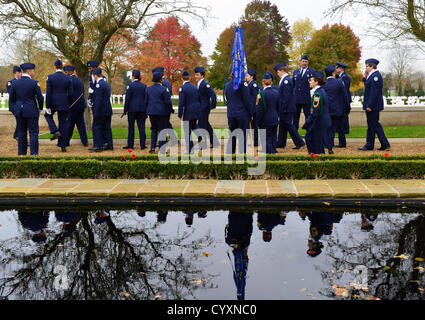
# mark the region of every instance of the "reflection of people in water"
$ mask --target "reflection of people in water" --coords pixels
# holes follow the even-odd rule
[[[279,215],[275,214],[258,212],[257,221],[258,228],[263,232],[263,241],[266,242],[270,242],[272,239],[272,230],[278,225],[285,225],[286,219],[287,214],[283,211],[281,211]]]
[[[198,218],[204,219],[207,218],[207,211],[205,210],[199,210],[198,213]]]
[[[137,212],[138,216],[143,218],[144,217],[146,216],[146,211],[140,211],[138,210]]]
[[[333,231],[333,224],[340,222],[343,216],[341,214],[329,212],[310,212],[308,213],[303,213],[301,217],[302,218],[308,217],[310,223],[307,254],[311,257],[316,257],[321,254],[323,246],[322,242],[320,241],[323,235],[331,235]]]
[[[81,217],[81,213],[76,212],[56,211],[55,212],[55,216],[57,220],[58,221],[63,223],[63,228],[64,232],[69,234],[75,231],[76,226],[77,222]]]
[[[158,212],[157,210],[157,222],[163,224],[165,224],[167,219],[168,211],[159,210]]]
[[[110,214],[109,210],[102,210],[96,213],[95,224],[102,224],[106,222],[110,219]]]
[[[367,214],[362,214],[361,217],[361,231],[364,232],[369,232],[373,230],[374,229],[374,225],[376,221],[377,217],[377,215]]]
[[[234,258],[234,266],[233,273],[234,279],[237,289],[237,296],[238,300],[245,300],[245,294],[246,278],[249,260],[248,255],[248,249],[253,230],[253,213],[229,211],[228,224],[225,229],[225,242],[234,249],[232,251]]]
[[[46,242],[47,238],[44,229],[46,229],[48,224],[49,218],[49,212],[32,212],[18,211],[18,218],[24,228],[31,231],[32,235],[32,241],[36,243],[42,243]]]

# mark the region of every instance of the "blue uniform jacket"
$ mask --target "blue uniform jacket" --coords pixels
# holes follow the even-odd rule
[[[167,79],[163,78],[163,85],[169,90],[169,94],[171,98],[172,96],[172,86],[171,84]]]
[[[44,104],[44,98],[41,92],[39,84],[36,80],[32,79],[28,76],[23,75],[22,78],[18,79],[12,83],[11,93],[9,99],[14,106],[14,114],[16,117],[31,118],[39,118],[39,110],[43,110]]]
[[[349,75],[345,72],[344,72],[340,75],[340,79],[344,82],[345,88],[347,92],[347,94],[349,101],[350,105],[352,102],[352,98],[350,90],[351,83],[351,79]],[[351,107],[350,108],[351,110]]]
[[[173,110],[171,98],[169,91],[166,87],[159,83],[155,83],[155,84],[147,88],[147,99],[146,103],[147,107],[147,115],[157,115],[168,116]]]
[[[6,88],[7,91],[10,97],[11,92],[12,84],[12,83],[18,79],[14,78],[12,80],[8,81]],[[14,104],[12,103],[11,102],[9,98],[9,111],[13,113],[14,111]]]
[[[179,98],[178,117],[186,121],[192,120],[199,119],[200,115],[200,110],[201,106],[199,92],[196,86],[189,82],[185,82],[179,90]]]
[[[331,120],[329,113],[329,107],[327,95],[323,87],[319,87],[314,93],[311,100],[312,106],[312,112],[308,118],[306,122],[305,126],[309,128],[328,128],[332,125]]]
[[[315,70],[308,67],[304,74],[304,76],[302,76],[302,69],[300,68],[295,70],[293,74],[294,89],[295,101],[296,104],[310,104],[311,102],[310,91],[309,81],[308,83],[309,78],[311,78],[312,71],[314,71]]]
[[[339,117],[343,115],[348,113],[350,109],[350,105],[349,102],[344,83],[340,79],[336,79],[332,77],[329,77],[324,87],[328,98],[329,112],[330,116]]]
[[[233,87],[233,81],[226,83],[225,90],[225,94],[227,101],[227,114],[228,118],[240,118],[247,117],[252,118],[252,111],[250,105],[249,95],[249,91],[248,87],[243,84],[235,91]]]
[[[296,111],[296,106],[295,101],[294,90],[293,81],[289,75],[287,75],[282,81],[279,90],[280,101],[279,114],[286,113],[295,113]]]
[[[264,128],[270,126],[278,125],[279,121],[279,117],[278,112],[280,106],[279,91],[270,87],[266,87],[268,88],[263,89],[263,92],[266,105],[266,109],[264,109],[264,105],[260,99],[256,110],[257,122],[260,128]]]
[[[112,107],[110,99],[111,95],[111,89],[109,85],[106,80],[103,78],[98,80],[98,83],[93,87],[95,87],[94,91],[92,95],[93,110],[93,114],[94,118],[98,118],[106,116],[112,116]]]
[[[84,110],[87,106],[86,102],[85,95],[84,85],[81,79],[74,75],[71,75],[72,90],[71,105],[74,104],[71,109],[72,111]]]
[[[249,90],[250,100],[252,112],[252,114],[254,113],[256,108],[256,104],[257,96],[259,91],[259,87],[258,83],[254,80],[252,80],[249,84],[248,86]]]
[[[371,108],[373,112],[374,111],[381,111],[384,109],[384,105],[382,92],[383,86],[383,80],[381,75],[379,71],[377,71],[370,75],[368,79],[363,79],[365,84],[364,98],[363,103],[363,109]]]
[[[50,109],[53,111],[63,111],[68,110],[73,101],[72,102],[73,93],[72,82],[69,76],[60,71],[50,74],[47,78],[46,85],[46,108]]]
[[[206,110],[215,109],[217,104],[217,97],[215,92],[209,83],[205,80],[203,80],[200,84],[198,89],[199,91],[201,102],[201,108],[202,110]]]
[[[272,232],[272,231],[276,226],[281,225],[285,225],[286,220],[281,218],[280,214],[276,214],[264,213],[258,212],[258,217],[259,229],[263,231]]]
[[[34,232],[40,231],[46,228],[47,228],[48,223],[49,219],[49,212],[31,212],[22,211],[18,212],[18,218],[24,228]]]
[[[124,108],[124,113],[139,112],[147,113],[147,107],[146,103],[147,99],[147,85],[140,81],[136,80],[128,85],[126,92]]]

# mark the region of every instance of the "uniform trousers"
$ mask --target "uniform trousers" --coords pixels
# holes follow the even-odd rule
[[[102,148],[105,144],[109,149],[113,149],[113,141],[111,125],[111,116],[102,116],[100,117],[93,117],[93,144],[95,148]]]
[[[137,122],[138,130],[139,132],[140,146],[142,149],[146,147],[146,140],[145,123],[147,118],[147,114],[144,112],[129,112],[128,115],[128,133],[127,146],[131,148],[135,147],[134,146],[135,132],[135,122]]]
[[[151,124],[151,130],[152,134],[151,141],[151,150],[154,151],[156,146],[156,142],[162,130],[170,128],[169,127],[169,116],[167,115],[149,115],[150,120]],[[160,140],[158,143],[159,148],[161,149],[161,147],[167,142],[164,140]]]
[[[304,144],[304,142],[293,124],[293,121],[294,113],[286,112],[284,112],[280,114],[279,125],[279,134],[277,142],[277,147],[284,148],[286,147],[287,141],[288,131],[290,135],[296,147],[297,146],[298,147]]]
[[[305,139],[308,151],[309,154],[313,153],[314,154],[323,154],[325,153],[324,148],[324,143],[327,139],[325,136],[327,133],[328,128],[324,128],[310,127],[307,131],[306,136],[305,134]]]
[[[381,144],[381,146],[386,146],[384,147],[390,146],[390,144],[385,134],[382,126],[379,122],[379,118],[380,114],[379,111],[374,111],[370,112],[366,111],[367,122],[368,126],[367,135],[367,142],[365,146],[368,149],[374,149],[375,139],[376,134]]]
[[[84,119],[84,114],[85,110],[84,109],[78,110],[73,110],[71,109],[69,116],[68,126],[66,138],[67,146],[68,146],[72,137],[75,126],[77,126],[78,131],[79,133],[80,139],[83,145],[88,145],[88,141],[86,127]]]
[[[296,111],[294,114],[294,118],[293,123],[296,130],[300,129],[299,128],[299,125],[301,113],[302,110],[305,116],[305,119],[307,119],[311,112],[311,104],[296,104]]]
[[[31,118],[17,117],[18,125],[19,129],[18,136],[18,155],[26,155],[28,146],[27,132],[29,132],[30,142],[30,155],[38,155],[39,149],[39,143],[38,139],[39,133],[39,122],[38,124],[39,118],[37,117]]]
[[[228,118],[228,126],[230,131],[230,135],[227,147],[227,153],[236,154],[236,143],[238,136],[239,136],[235,130],[242,130],[242,133],[239,137],[244,139],[239,144],[239,153],[246,154],[247,138],[246,132],[249,128],[249,124],[250,120],[249,116],[243,116],[238,118]]]

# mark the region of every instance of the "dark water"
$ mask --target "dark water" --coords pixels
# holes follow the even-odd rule
[[[421,213],[301,211],[282,211],[277,209],[195,210],[184,212],[167,208],[144,211],[131,209],[98,209],[86,210],[73,208],[33,211],[26,209],[0,211],[0,296],[4,299],[90,299],[235,300],[244,298],[250,300],[375,299],[424,300],[425,216]]]

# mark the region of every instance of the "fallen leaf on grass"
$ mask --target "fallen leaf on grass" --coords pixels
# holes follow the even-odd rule
[[[407,255],[402,254],[398,256],[394,256],[393,258],[403,259],[407,259],[410,257]]]

